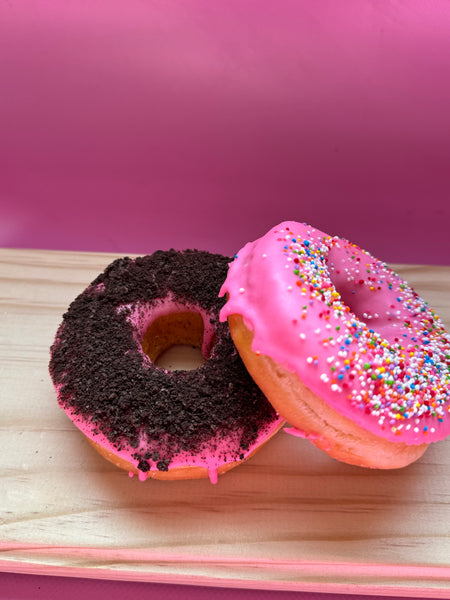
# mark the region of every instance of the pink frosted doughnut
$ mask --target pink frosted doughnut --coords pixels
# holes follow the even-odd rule
[[[230,266],[227,278],[220,292],[229,299],[219,315],[222,320],[228,319],[234,341],[250,373],[276,409],[292,426],[291,433],[306,438],[332,456],[348,463],[379,468],[392,468],[406,465],[420,457],[430,443],[444,439],[450,432],[450,338],[439,318],[406,282],[384,264],[365,251],[346,240],[331,236],[304,224],[285,221],[242,249]]]

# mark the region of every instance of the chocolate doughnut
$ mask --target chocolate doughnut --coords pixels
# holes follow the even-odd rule
[[[49,369],[57,394],[58,402],[73,422],[104,457],[143,480],[148,478],[171,479],[209,477],[214,483],[219,475],[248,458],[284,423],[248,374],[232,341],[227,324],[219,321],[219,313],[224,303],[218,296],[231,259],[217,254],[194,250],[179,251],[168,250],[133,259],[128,257],[115,260],[73,301],[64,316],[51,349]],[[168,371],[154,364],[158,355],[173,344],[188,344],[200,347],[206,362],[196,369]]]

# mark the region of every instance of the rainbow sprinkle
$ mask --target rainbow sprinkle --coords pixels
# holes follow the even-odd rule
[[[313,329],[304,327],[299,334],[299,342],[308,343],[308,337],[317,336],[314,341],[328,350],[321,359],[318,353],[307,357],[308,368],[320,369],[319,380],[333,392],[341,392],[352,407],[375,419],[383,430],[388,429],[397,437],[408,431],[424,438],[437,429],[450,412],[450,338],[438,316],[414,290],[385,264],[375,259],[368,253],[347,241],[336,237],[324,236],[318,240],[310,236],[300,236],[285,230],[278,239],[295,282],[293,286],[300,297],[298,310],[300,319],[295,319],[295,326],[300,327],[307,321],[310,312],[319,317],[320,326],[315,322]]]

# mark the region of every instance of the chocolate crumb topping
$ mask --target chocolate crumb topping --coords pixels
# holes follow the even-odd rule
[[[178,251],[168,250],[133,259],[126,257],[114,261],[74,300],[65,314],[51,349],[50,374],[58,392],[58,403],[84,420],[90,421],[119,450],[124,444],[136,449],[134,456],[140,470],[145,472],[154,467],[165,472],[181,450],[198,456],[218,439],[227,440],[226,461],[239,460],[261,431],[276,420],[277,414],[248,374],[232,342],[227,323],[219,323],[219,311],[226,300],[217,297],[227,273],[229,258],[216,254],[195,250]],[[209,359],[196,370],[166,371],[148,362],[144,364],[142,352],[129,320],[130,308],[118,311],[119,307],[141,304],[152,306],[170,297],[179,302],[199,306],[210,314],[215,333],[215,339]],[[143,435],[147,441],[145,452],[139,448]]]

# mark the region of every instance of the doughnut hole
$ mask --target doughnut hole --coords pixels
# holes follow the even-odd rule
[[[208,360],[213,340],[204,340],[205,329],[202,316],[198,313],[190,311],[172,313],[159,317],[149,325],[142,339],[142,348],[144,352],[156,366],[169,370],[191,370],[199,367]]]
[[[339,293],[341,300],[358,320],[374,330],[391,343],[396,343],[404,333],[408,336],[411,332],[405,327],[403,313],[396,297],[398,293],[393,289],[389,289],[386,283],[378,281],[384,279],[388,274],[384,266],[375,262],[367,257],[360,249],[352,248],[352,252],[340,247],[332,247],[325,261],[328,268],[329,277],[335,289]],[[378,277],[373,277],[376,272]]]

